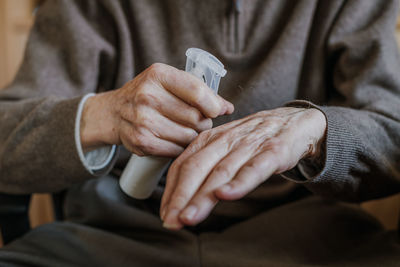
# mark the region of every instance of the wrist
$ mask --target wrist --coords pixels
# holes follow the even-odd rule
[[[315,108],[307,109],[312,114],[311,118],[312,120],[311,122],[313,134],[312,140],[309,151],[303,158],[309,161],[313,161],[320,162],[324,157],[325,153],[326,131],[327,124],[325,114],[321,111]]]
[[[86,101],[84,105],[80,122],[80,138],[83,151],[87,151],[101,147],[106,145],[119,144],[118,136],[115,132],[115,117],[111,101],[110,92],[106,92],[91,97]]]

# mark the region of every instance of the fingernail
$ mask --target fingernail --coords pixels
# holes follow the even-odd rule
[[[169,230],[178,230],[182,227],[180,225],[176,224],[163,223],[163,227]]]
[[[197,212],[197,207],[192,205],[190,206],[184,210],[182,214],[179,216],[184,219],[191,220],[193,219]]]
[[[230,190],[231,192],[232,186],[227,184],[228,185],[224,185],[223,188],[222,186],[220,190],[225,193],[229,192]]]
[[[161,220],[164,221],[167,209],[167,207],[166,205],[163,209],[162,207],[161,214]]]
[[[173,230],[180,229],[180,224],[178,220],[179,211],[176,209],[171,209],[173,210],[169,210],[167,214],[163,215],[165,216],[163,226],[164,227],[168,229]]]

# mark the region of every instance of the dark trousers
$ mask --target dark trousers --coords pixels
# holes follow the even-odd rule
[[[137,201],[129,199],[121,192],[115,179],[103,178],[90,181],[68,194],[65,204],[67,218],[65,222],[51,223],[37,228],[0,250],[0,266],[213,266],[321,266],[325,265],[338,266],[400,266],[400,244],[396,233],[385,231],[376,220],[361,210],[358,206],[325,200],[318,197],[309,197],[268,210],[248,219],[232,224],[220,231],[197,231],[193,229],[185,229],[174,233],[163,228],[154,204],[150,201]]]

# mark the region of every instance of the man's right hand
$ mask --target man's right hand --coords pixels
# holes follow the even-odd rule
[[[130,151],[140,156],[149,155],[171,157],[177,157],[189,143],[197,137],[198,133],[211,128],[212,124],[211,118],[226,114],[231,114],[234,108],[232,104],[217,95],[200,80],[193,75],[164,64],[157,63],[152,65],[132,80],[128,82],[120,89],[99,94],[88,99],[85,105],[81,120],[80,134],[82,147],[86,151],[105,145],[122,144]]]

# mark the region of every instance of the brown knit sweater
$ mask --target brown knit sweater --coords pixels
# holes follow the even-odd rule
[[[184,53],[188,47],[199,47],[212,53],[224,63],[229,74],[223,79],[219,93],[236,105],[235,114],[215,120],[216,125],[262,110],[275,108],[297,99],[291,104],[318,107],[327,116],[326,158],[322,172],[311,180],[296,179],[316,194],[348,200],[356,201],[379,197],[400,191],[400,64],[394,33],[398,1],[346,1],[342,0],[322,1],[243,0],[241,6],[232,5],[232,1],[136,0],[77,0],[47,0],[40,9],[28,43],[24,61],[14,82],[0,94],[0,191],[14,193],[57,191],[92,178],[80,161],[74,144],[74,121],[78,104],[83,94],[116,89],[155,62],[162,62],[183,69],[185,58]],[[296,184],[280,177],[273,177],[249,196],[257,199],[272,200],[286,196],[295,189]]]

